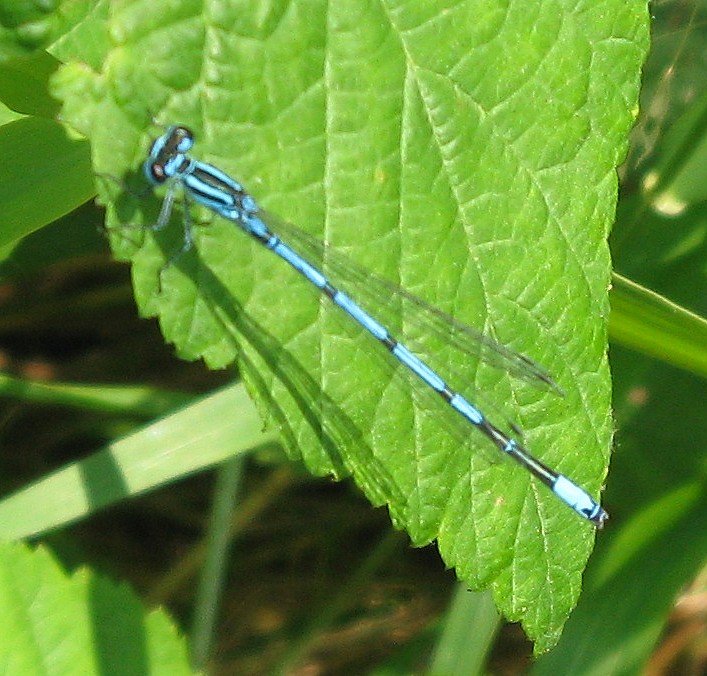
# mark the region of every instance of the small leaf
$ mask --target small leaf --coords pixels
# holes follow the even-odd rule
[[[53,121],[39,118],[23,118],[0,127],[0,144],[6,157],[12,158],[12,162],[4,162],[0,167],[0,200],[3,218],[0,240],[0,246],[5,246],[31,233],[46,224],[68,213],[89,199],[95,192],[90,176],[90,163],[89,148],[86,141],[70,138],[62,126]]]
[[[0,611],[4,619],[0,628],[0,662],[5,673],[59,675],[71,673],[102,673],[108,664],[111,674],[190,674],[185,640],[178,636],[173,622],[161,611],[146,611],[132,592],[84,570],[68,576],[45,549],[31,551],[26,545],[5,543],[0,546]]]
[[[59,111],[59,103],[49,95],[48,87],[49,79],[56,71],[59,65],[58,61],[45,52],[38,52],[29,57],[12,59],[0,63],[0,100],[10,108],[21,113],[36,115],[53,119]]]

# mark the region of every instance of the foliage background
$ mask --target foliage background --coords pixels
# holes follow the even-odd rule
[[[704,314],[704,89],[705,19],[697,3],[654,3],[654,47],[645,75],[642,114],[622,176],[622,192],[612,246],[617,270],[639,284],[668,296],[681,307],[671,307],[617,279],[612,304],[624,311],[612,317],[611,331],[626,344],[674,362],[680,345],[682,371],[615,344],[612,348],[618,446],[605,496],[612,513],[611,529],[601,539],[584,582],[586,590],[555,652],[535,664],[536,671],[621,673],[645,663],[667,621],[676,593],[696,576],[704,560],[704,463],[702,454],[704,385],[700,379],[701,323],[679,308]],[[457,593],[444,631],[436,624],[454,587],[432,550],[408,550],[404,537],[389,530],[385,513],[373,512],[351,487],[317,483],[283,460],[278,448],[256,436],[258,423],[242,432],[244,447],[261,446],[245,476],[237,465],[222,471],[216,494],[240,485],[239,506],[229,535],[236,541],[229,563],[217,652],[220,669],[254,672],[314,663],[326,670],[388,668],[397,674],[433,651],[433,669],[451,674],[444,661],[475,649],[466,665],[483,660],[497,623],[486,598]],[[174,360],[153,326],[136,320],[126,268],[108,265],[103,237],[95,232],[102,215],[91,203],[7,250],[1,272],[6,283],[2,330],[8,402],[3,419],[5,492],[95,449],[188,400],[177,392],[208,392],[229,377]],[[86,562],[118,579],[129,578],[148,602],[167,602],[184,625],[189,624],[190,581],[204,553],[198,545],[211,495],[211,479],[200,476],[95,516],[48,540],[67,568]],[[194,469],[175,465],[173,453],[166,469],[149,476],[143,467],[120,488],[129,495]],[[507,659],[518,670],[516,635],[509,627],[497,642],[492,664],[498,671]],[[221,459],[207,453],[218,445],[213,437],[195,441],[185,455],[199,458],[200,468]],[[126,387],[42,387],[35,380],[126,383]],[[72,188],[57,181],[64,171],[59,169],[42,190],[57,190],[59,197],[45,195],[42,204],[57,204]],[[214,421],[233,417],[246,400],[228,399],[214,409]],[[100,506],[97,496],[82,496],[81,504],[67,506],[67,514],[94,513]],[[76,484],[55,484],[56,504],[67,505],[75,499]],[[202,409],[170,433],[183,440],[205,414]],[[103,457],[89,471],[111,479],[115,470]],[[164,426],[148,429],[161,440],[169,433]],[[41,512],[31,500],[15,510]],[[481,641],[472,647],[467,631],[470,625]],[[141,452],[121,445],[122,459]],[[9,191],[19,191],[23,182],[3,182]],[[633,318],[640,330],[630,331],[626,317]],[[676,624],[676,636],[685,636],[684,625]],[[463,628],[454,642],[454,621]],[[40,225],[54,217],[39,213]],[[653,659],[666,659],[665,646]]]

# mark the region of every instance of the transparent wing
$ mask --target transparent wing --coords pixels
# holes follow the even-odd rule
[[[526,356],[512,350],[490,337],[463,323],[398,286],[357,265],[345,256],[293,225],[287,223],[267,212],[261,212],[261,216],[273,233],[279,236],[298,253],[312,262],[322,266],[323,270],[335,285],[341,285],[342,290],[348,293],[355,288],[354,299],[374,316],[380,313],[380,308],[395,304],[401,299],[405,304],[405,324],[409,327],[414,326],[419,335],[434,335],[464,355],[477,359],[537,386],[549,388],[559,395],[565,394],[546,370]],[[415,340],[408,337],[409,328],[399,337],[409,343]]]

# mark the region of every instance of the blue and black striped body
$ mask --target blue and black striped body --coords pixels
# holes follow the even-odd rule
[[[594,525],[601,528],[608,517],[607,511],[582,488],[536,459],[519,443],[490,422],[479,409],[450,387],[442,377],[403,344],[395,339],[388,330],[368,313],[346,293],[332,285],[325,274],[309,262],[271,231],[261,217],[258,205],[240,184],[215,167],[192,159],[187,154],[193,146],[193,136],[186,127],[174,126],[154,141],[144,167],[145,176],[154,185],[169,183],[173,186],[181,185],[188,198],[212,210],[220,216],[236,224],[245,232],[288,263],[379,342],[402,364],[426,385],[439,395],[448,405],[491,440],[499,450],[512,458],[550,488],[557,497]],[[169,192],[162,209],[157,226],[162,228],[169,219],[174,196]],[[184,251],[192,245],[190,228],[186,223]]]

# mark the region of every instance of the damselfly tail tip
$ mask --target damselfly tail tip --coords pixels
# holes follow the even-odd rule
[[[599,530],[603,529],[605,522],[609,519],[609,515],[600,505],[598,512],[589,519],[595,526]]]

